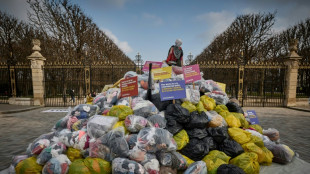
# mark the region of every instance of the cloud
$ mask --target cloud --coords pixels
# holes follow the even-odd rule
[[[159,17],[155,15],[147,13],[143,13],[142,16],[143,19],[148,21],[149,22],[154,26],[159,26],[163,24],[163,20]]]
[[[215,36],[221,33],[226,30],[228,26],[232,23],[236,16],[234,13],[227,11],[224,10],[220,12],[212,12],[206,13],[196,16],[196,20],[199,22],[202,22],[206,24],[207,26],[207,28],[205,32],[201,33],[198,37],[208,41],[210,42]]]
[[[20,20],[27,21],[28,21],[27,12],[27,8],[29,11],[29,6],[26,0],[5,0],[0,2],[0,10],[3,12],[9,13],[8,14],[13,16]]]
[[[89,0],[89,5],[94,8],[99,8],[103,9],[102,8],[106,9],[113,8],[120,8],[124,7],[127,2],[129,2],[129,0]]]
[[[102,29],[105,33],[119,48],[126,54],[131,53],[133,51],[131,47],[129,45],[127,41],[120,41],[110,30],[106,29]]]

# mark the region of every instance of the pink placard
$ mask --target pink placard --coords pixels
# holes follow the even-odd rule
[[[163,63],[163,62],[150,61],[146,61],[144,66],[142,70],[143,71],[144,71],[148,72],[149,70],[149,64],[152,63],[152,69],[154,69],[161,68],[161,67]]]
[[[183,71],[185,83],[190,83],[194,82],[198,80],[201,80],[201,78],[199,66],[198,64],[194,64],[196,65],[183,66]]]

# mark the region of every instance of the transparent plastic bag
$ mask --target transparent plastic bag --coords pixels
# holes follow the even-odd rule
[[[90,141],[89,154],[90,157],[99,158],[101,158],[105,160],[110,162],[114,159],[118,157],[127,158],[129,154],[129,148],[126,140],[124,135],[124,131],[125,130],[120,127],[117,128],[110,131],[106,134],[95,140],[93,139]]]
[[[99,112],[99,106],[95,105],[84,104],[80,104],[80,105],[75,106],[71,112],[71,116],[75,116],[78,119],[83,119],[88,118],[95,115]]]
[[[66,144],[64,144],[60,142],[56,143],[52,143],[49,147],[47,147],[44,149],[43,150],[37,157],[37,163],[41,165],[43,165],[52,158],[64,153],[64,151],[65,153],[67,149],[65,145]]]
[[[112,173],[123,174],[131,173],[138,174],[144,174],[145,172],[145,170],[142,165],[132,160],[131,160],[124,158],[115,158],[112,163]]]
[[[132,133],[134,133],[138,132],[145,127],[146,127],[148,123],[147,119],[146,119],[143,117],[135,115],[128,115],[125,120],[124,122],[127,129],[128,130]]]
[[[90,138],[98,138],[110,131],[119,119],[117,117],[105,116],[100,115],[96,115],[92,117],[91,117],[88,122],[87,125],[87,134],[88,134]]]
[[[207,167],[205,162],[201,161],[197,161],[188,166],[187,170],[183,173],[186,174],[206,174],[207,172]]]
[[[50,159],[44,166],[42,172],[42,174],[57,174],[55,173],[63,174],[67,173],[69,169],[71,162],[66,155],[62,154],[59,155]]]
[[[135,115],[141,116],[146,118],[152,115],[158,114],[159,111],[158,110],[155,105],[151,102],[147,100],[142,100],[135,104],[134,108],[133,106],[133,111]]]
[[[266,130],[261,131],[263,132],[263,135],[268,136],[268,138],[272,141],[278,141],[280,138],[279,131],[277,129],[273,128],[269,128]]]
[[[143,129],[138,133],[137,142],[137,147],[141,149],[148,151],[146,152],[151,152],[155,153],[155,152],[163,150],[166,151],[171,151],[176,150],[176,143],[173,138],[171,133],[170,132],[166,130],[161,128],[148,127]]]

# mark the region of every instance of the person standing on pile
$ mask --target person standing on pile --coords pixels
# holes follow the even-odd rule
[[[177,39],[175,42],[175,45],[171,46],[169,50],[167,60],[166,58],[166,63],[170,66],[174,65],[182,67],[183,65],[183,51],[181,47],[182,43],[181,39]]]

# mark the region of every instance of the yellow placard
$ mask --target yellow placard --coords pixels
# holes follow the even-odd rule
[[[216,82],[222,90],[223,92],[227,92],[225,91],[226,87],[226,84],[218,82]]]
[[[164,79],[171,78],[172,72],[172,68],[170,65],[169,67],[165,67],[156,69],[152,69],[153,79],[155,80],[159,80]]]

